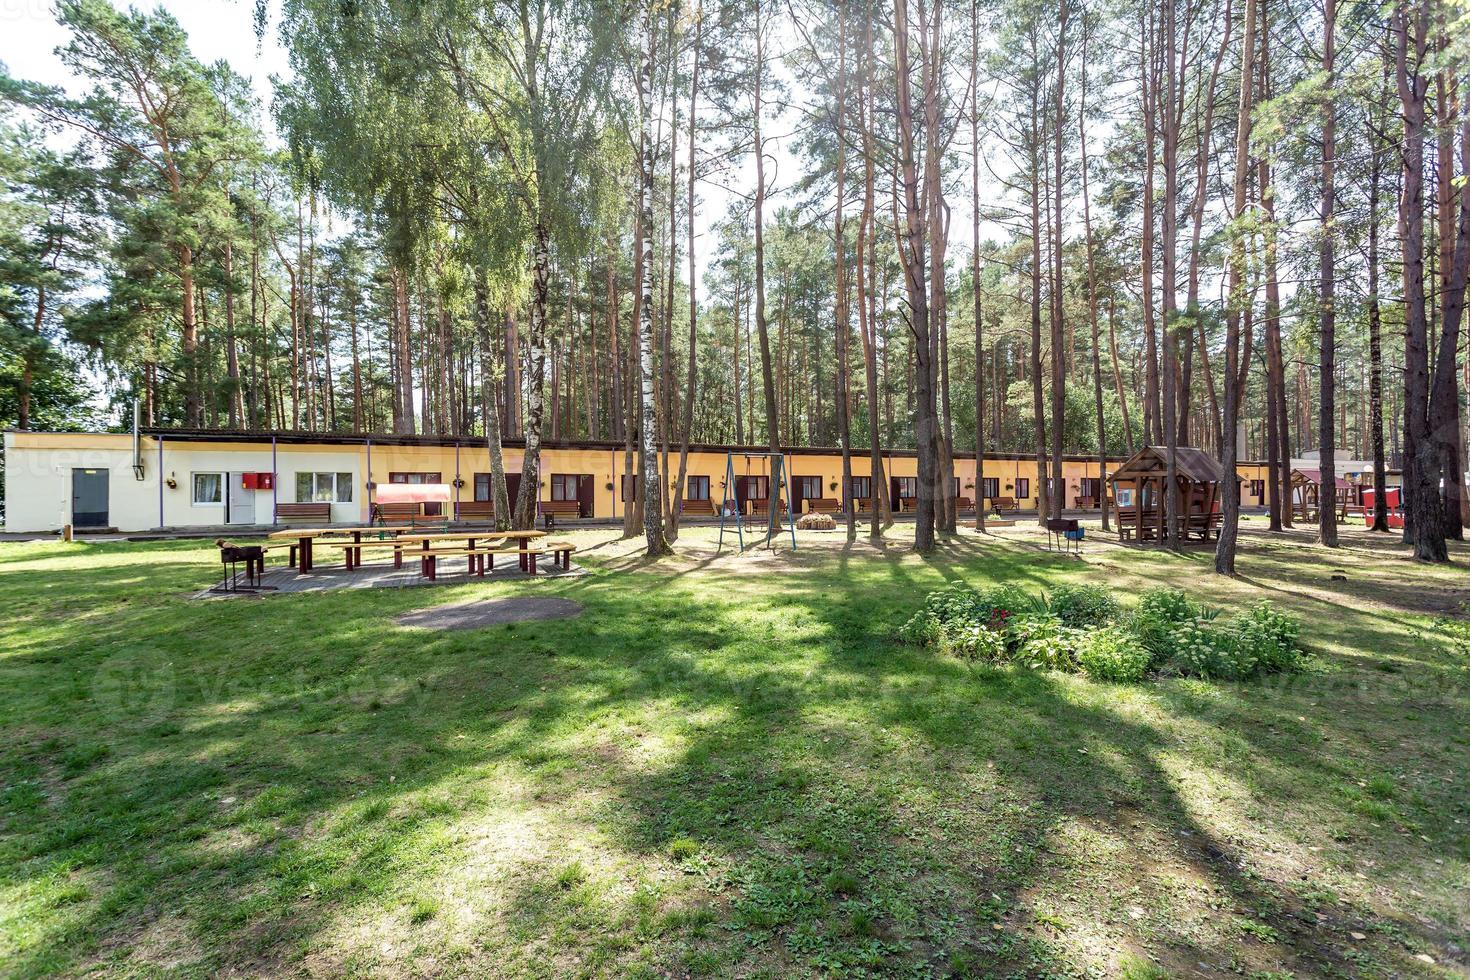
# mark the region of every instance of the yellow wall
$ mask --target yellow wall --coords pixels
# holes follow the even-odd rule
[[[147,480],[134,482],[129,465],[131,438],[128,434],[7,432],[7,493],[18,530],[28,494],[39,500],[27,520],[38,525],[53,523],[64,488],[41,486],[41,473],[55,483],[59,465],[93,465],[66,461],[80,454],[106,452],[118,457],[111,501],[118,518],[147,527],[157,526],[161,506],[157,474],[157,441],[149,436],[142,441]],[[456,447],[282,442],[277,447],[275,498],[282,502],[295,501],[294,472],[301,470],[333,470],[353,473],[356,483],[353,502],[334,505],[333,520],[367,520],[371,496],[366,483],[387,484],[391,472],[438,472],[445,483],[463,480],[450,502],[474,500],[474,475],[491,471],[484,442],[467,441]],[[190,471],[224,469],[258,471],[271,469],[270,439],[192,441],[165,436],[164,475],[175,475],[180,488],[161,492],[165,525],[210,524],[210,515],[188,504],[183,491]],[[538,500],[551,500],[551,479],[554,474],[591,475],[595,517],[610,518],[622,515],[621,482],[625,467],[622,449],[542,447]],[[983,476],[998,479],[1000,496],[1015,498],[1022,509],[1035,508],[1039,489],[1035,459],[986,459]],[[819,477],[824,497],[842,499],[840,454],[797,451],[788,453],[789,477]],[[711,501],[717,505],[725,498],[726,453],[694,451],[688,456],[687,475],[709,477]],[[1064,460],[1065,506],[1074,507],[1082,478],[1096,478],[1096,460]],[[960,495],[973,501],[980,495],[973,458],[955,460]],[[1249,481],[1266,479],[1266,467],[1258,463],[1241,464],[1242,502],[1250,507],[1258,504]],[[915,455],[885,456],[886,478],[917,476]],[[767,458],[745,458],[737,453],[734,459],[735,477],[771,474]],[[856,451],[850,459],[853,477],[871,476],[870,456]],[[503,458],[508,474],[522,472],[522,451],[507,448]],[[269,492],[260,497],[256,509],[258,523],[269,520]],[[677,474],[678,456],[670,456],[670,481]],[[1028,482],[1026,493],[1020,493],[1020,479]]]

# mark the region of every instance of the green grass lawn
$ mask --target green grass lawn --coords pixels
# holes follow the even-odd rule
[[[185,597],[218,577],[208,543],[0,545],[0,961],[3,975],[582,975],[1451,976],[1470,970],[1470,619],[1470,550],[1458,545],[1451,569],[1417,568],[1392,544],[1350,530],[1340,553],[1250,531],[1235,582],[1212,577],[1208,552],[1174,556],[1092,542],[1083,561],[1046,554],[1034,528],[958,537],[927,562],[906,554],[901,526],[886,552],[810,534],[797,555],[715,555],[712,530],[686,530],[679,557],[650,567],[612,530],[577,532],[589,574],[573,578],[197,602]],[[1120,687],[1069,675],[978,667],[891,638],[928,591],[952,582],[1106,583],[1129,605],[1142,586],[1176,584],[1225,609],[1265,596],[1300,617],[1315,661],[1308,673],[1236,685],[1173,679]],[[429,605],[525,593],[567,596],[586,606],[578,619],[451,633],[399,628],[394,616]]]

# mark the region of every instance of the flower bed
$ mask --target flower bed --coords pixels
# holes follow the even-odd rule
[[[1299,644],[1300,624],[1264,600],[1226,619],[1173,588],[1144,591],[1136,608],[1126,613],[1113,595],[1099,586],[1058,586],[1049,593],[1035,596],[1016,586],[1004,585],[977,591],[961,584],[931,593],[920,610],[898,630],[898,638],[905,643],[935,647],[966,659],[1080,673],[1098,681],[1135,682],[1150,676],[1168,675],[1237,680],[1274,672],[1299,670],[1306,655]]]

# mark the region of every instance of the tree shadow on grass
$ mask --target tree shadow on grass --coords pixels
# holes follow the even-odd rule
[[[1233,954],[1310,972],[1353,971],[1320,939],[1319,908],[1336,928],[1337,907],[1309,904],[1291,884],[1267,880],[1180,795],[1174,736],[1115,709],[1082,682],[1022,672],[974,670],[887,639],[930,587],[1007,568],[1003,559],[955,547],[933,562],[849,559],[760,579],[741,574],[596,576],[534,584],[585,604],[582,619],[445,635],[396,630],[390,620],[425,597],[384,591],[189,607],[189,635],[164,634],[176,604],[144,606],[69,639],[67,682],[11,707],[6,800],[5,887],[46,889],[59,876],[87,883],[93,894],[42,920],[56,926],[10,960],[20,976],[69,969],[94,956],[121,967],[135,938],[177,909],[191,954],[206,968],[277,972],[334,940],[334,928],[408,900],[402,886],[452,876],[466,846],[443,827],[493,812],[507,794],[542,816],[578,801],[561,832],[596,829],[611,863],[675,875],[666,900],[699,916],[654,908],[645,926],[639,898],[606,897],[607,915],[585,915],[564,905],[581,891],[557,880],[566,856],[527,847],[498,887],[496,928],[528,940],[516,956],[605,957],[725,971],[750,961],[779,972],[915,968],[1033,973],[1107,955],[1076,938],[1099,932],[1117,947],[1151,950],[1184,973],[1201,961],[1224,970]],[[1247,724],[1241,713],[1163,685],[1157,698],[1169,715],[1206,727],[1235,746],[1215,769],[1249,767],[1264,791],[1323,808],[1331,790],[1253,761],[1283,747],[1292,711],[1333,740],[1350,738],[1338,707],[1282,694],[1268,720],[1284,737]],[[1250,933],[1167,921],[1178,876],[1199,881],[1279,937],[1276,951]],[[39,648],[4,660],[8,676],[55,668]],[[521,583],[447,590],[441,599],[519,591]],[[1438,941],[1419,922],[1382,922],[1419,942]],[[1111,847],[1126,870],[1103,870],[1085,851]],[[1363,851],[1384,862],[1401,843],[1363,840]],[[638,757],[640,731],[665,743],[651,760]],[[680,837],[694,841],[695,853],[672,858]],[[1366,637],[1399,638],[1366,621]]]

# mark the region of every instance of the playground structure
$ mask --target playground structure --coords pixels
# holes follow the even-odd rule
[[[748,517],[753,525],[757,518],[763,518],[766,526],[765,547],[774,548],[775,539],[783,528],[789,531],[792,549],[796,548],[795,521],[791,506],[791,486],[784,454],[752,451],[732,451],[726,453],[725,479],[722,485],[722,501],[719,509],[720,525],[718,547],[722,549],[727,523],[733,523],[740,551],[745,550],[744,529]],[[738,455],[744,458],[746,473],[738,479],[735,472],[735,459]],[[760,461],[765,472],[757,474],[750,473],[752,459]]]

